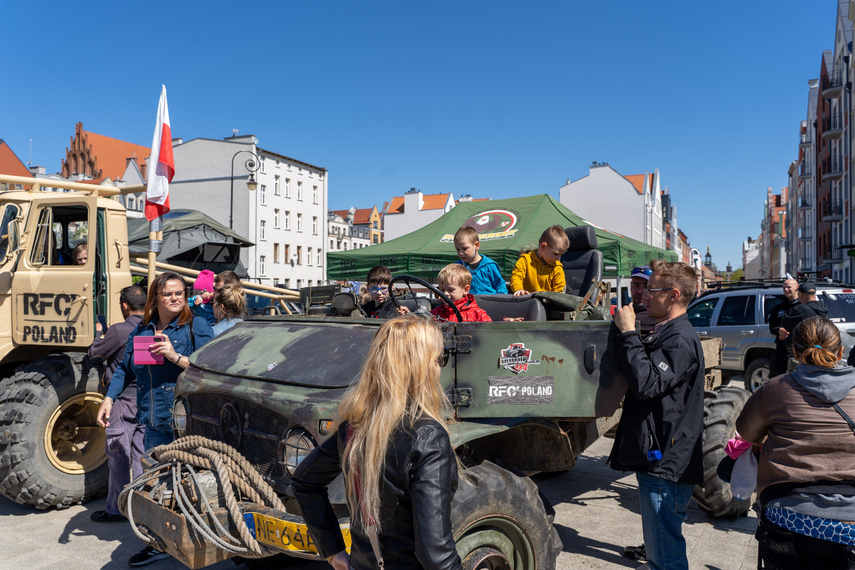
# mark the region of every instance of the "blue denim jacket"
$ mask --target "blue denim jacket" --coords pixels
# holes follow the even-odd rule
[[[107,396],[114,401],[135,378],[137,383],[137,422],[142,425],[167,428],[171,426],[175,382],[183,369],[177,365],[167,361],[160,365],[137,365],[133,363],[133,336],[155,336],[155,319],[147,325],[139,324],[129,336],[124,358],[113,375]],[[169,339],[179,355],[187,356],[211,340],[214,336],[211,326],[202,318],[195,318],[189,323],[179,327],[177,317],[162,330]],[[191,341],[190,328],[192,322],[193,337]]]

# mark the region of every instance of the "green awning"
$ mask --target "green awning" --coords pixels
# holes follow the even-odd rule
[[[327,257],[328,263],[327,273],[328,279],[364,280],[369,269],[376,265],[387,265],[394,276],[406,274],[423,278],[433,278],[442,267],[459,259],[453,245],[453,235],[462,225],[470,225],[478,231],[481,243],[480,252],[498,263],[505,278],[509,279],[521,250],[537,246],[537,241],[544,230],[551,225],[566,227],[586,225],[584,220],[550,196],[545,195],[499,200],[462,202],[435,221],[411,233],[377,245],[346,252],[330,252]],[[596,228],[598,248],[604,255],[604,277],[628,276],[633,267],[646,264],[652,259],[678,260],[676,253],[650,246],[602,228]]]

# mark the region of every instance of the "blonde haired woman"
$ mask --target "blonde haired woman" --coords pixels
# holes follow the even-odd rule
[[[443,344],[439,328],[430,321],[415,315],[386,321],[375,334],[360,378],[345,395],[339,407],[336,432],[311,453],[299,466],[292,480],[293,490],[318,551],[338,570],[375,570],[381,557],[387,569],[457,570],[462,568],[454,543],[450,520],[450,506],[457,484],[457,462],[447,434],[444,417],[447,401],[439,381]],[[348,505],[351,515],[351,553],[349,558],[326,488],[343,471],[346,484]]]

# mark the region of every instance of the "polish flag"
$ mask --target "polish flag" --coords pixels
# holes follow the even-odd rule
[[[167,102],[166,88],[164,84],[158,106],[157,116],[148,168],[148,177],[146,193],[145,214],[147,220],[151,221],[161,216],[170,210],[168,189],[175,172],[173,153],[172,140]]]

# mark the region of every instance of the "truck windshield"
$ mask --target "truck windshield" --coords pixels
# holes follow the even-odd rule
[[[19,216],[20,211],[17,205],[13,204],[7,204],[3,210],[2,221],[0,221],[0,259],[7,255],[10,245],[10,222]],[[16,244],[12,243],[12,247],[16,247]]]
[[[829,312],[828,317],[832,322],[839,323],[844,323],[855,322],[855,293],[846,292],[840,293],[822,291],[816,297],[825,304]]]

